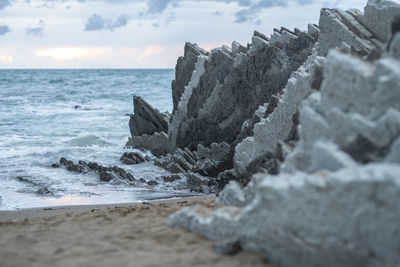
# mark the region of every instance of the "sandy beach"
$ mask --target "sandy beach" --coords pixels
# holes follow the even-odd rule
[[[19,211],[0,211],[0,258],[2,267],[17,266],[271,266],[260,256],[250,252],[242,252],[233,256],[226,256],[215,254],[212,250],[212,243],[200,236],[179,228],[172,228],[165,223],[170,214],[185,206],[200,204],[210,207],[215,206],[213,197],[196,197],[161,201],[155,201],[143,204],[102,205],[94,206],[76,206],[52,208],[30,209]]]

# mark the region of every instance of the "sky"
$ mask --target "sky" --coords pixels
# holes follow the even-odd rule
[[[245,45],[250,42],[254,29],[269,36],[275,28],[286,27],[290,29],[296,27],[303,30],[307,29],[308,23],[318,23],[321,7],[337,7],[345,10],[353,7],[362,10],[368,0],[159,0],[0,0],[0,69],[13,68],[174,68],[178,57],[182,55],[185,42],[193,42],[208,50],[223,45],[230,45],[235,40]]]

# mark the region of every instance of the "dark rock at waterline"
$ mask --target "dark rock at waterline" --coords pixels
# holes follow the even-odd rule
[[[50,166],[53,168],[60,168],[60,164],[56,163],[54,163]]]
[[[151,159],[147,156],[143,156],[138,153],[132,152],[126,152],[121,156],[120,161],[123,163],[127,165],[133,165],[142,163],[146,161],[148,161]]]
[[[158,185],[158,182],[153,180],[151,180],[146,183],[151,186]]]
[[[110,173],[106,171],[100,171],[99,174],[100,181],[107,182],[109,182],[114,178],[111,173]]]
[[[47,195],[54,194],[45,186],[40,186],[40,187],[36,192],[36,194],[41,195]]]
[[[163,176],[160,178],[165,182],[174,182],[174,181],[182,179],[183,178],[179,175],[177,174],[171,174],[173,175]]]
[[[117,178],[118,179],[125,180],[131,182],[137,182],[137,180],[132,174],[121,168],[117,166],[109,167],[103,166],[95,162],[87,162],[80,160],[77,165],[71,161],[66,159],[63,156],[60,160],[60,164],[66,167],[68,171],[79,173],[88,173],[89,171],[98,172],[100,181],[109,182],[113,179]]]
[[[130,120],[129,124],[132,137],[135,136],[139,136],[147,134],[147,135],[151,135],[157,132],[168,132],[168,126],[169,116],[160,112],[142,99],[142,98],[135,95],[133,99],[134,107],[134,114],[130,116]]]
[[[141,178],[138,180],[142,183],[147,183],[145,179],[143,178]]]

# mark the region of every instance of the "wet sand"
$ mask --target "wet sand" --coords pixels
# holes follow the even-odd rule
[[[172,228],[166,224],[169,215],[181,208],[199,203],[211,207],[215,206],[213,197],[195,197],[190,198],[155,201],[144,204],[101,205],[85,206],[75,206],[52,208],[31,209],[16,211],[0,211],[0,267],[15,266],[183,266],[271,266],[260,256],[250,252],[242,252],[233,256],[226,256],[215,254],[212,250],[212,242],[205,239],[199,235],[192,233],[180,228]]]

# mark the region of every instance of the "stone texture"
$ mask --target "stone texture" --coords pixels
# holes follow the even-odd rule
[[[157,132],[163,132],[168,133],[168,125],[169,117],[165,114],[163,114],[154,108],[140,97],[134,95],[133,99],[134,107],[134,114],[130,116],[130,120],[129,124],[132,137],[136,136],[147,135],[151,135]]]
[[[167,154],[169,151],[169,142],[168,135],[164,132],[157,132],[152,135],[132,136],[134,137],[129,138],[129,139],[126,145],[127,147],[131,147],[141,149],[145,149],[150,151],[154,156],[158,157]]]
[[[258,33],[253,36],[251,45],[246,49],[234,42],[232,49],[226,46],[213,50],[207,55],[199,55],[190,81],[184,90],[176,112],[172,116],[169,134],[172,152],[178,147],[187,147],[191,150],[195,150],[198,144],[208,146],[214,142],[218,143],[223,142],[232,143],[240,132],[243,122],[251,117],[255,110],[264,103],[270,102],[274,95],[280,92],[286,84],[291,72],[298,68],[310,54],[316,38],[304,32],[299,32],[292,38],[286,38],[271,44]]]
[[[186,43],[184,49],[184,56],[179,58],[175,70],[175,80],[173,80],[171,86],[172,90],[173,108],[173,114],[177,109],[177,107],[184,90],[185,86],[187,86],[191,78],[192,74],[195,69],[195,65],[197,61],[198,56],[207,54],[207,52],[199,47],[195,44],[190,43]]]
[[[400,15],[400,4],[392,1],[382,0],[369,0],[364,10],[364,16],[362,21],[373,33],[380,41],[385,42],[389,40],[391,33],[391,24],[394,18]]]
[[[281,174],[272,175],[262,170],[253,176],[247,186],[231,181],[220,194],[217,203],[223,206],[214,210],[202,207],[186,208],[172,215],[169,220],[170,225],[184,227],[217,242],[217,251],[229,253],[241,248],[259,253],[272,263],[283,267],[344,266],[381,266],[396,267],[400,261],[400,207],[400,140],[400,62],[392,51],[384,54],[381,45],[372,49],[381,49],[382,56],[374,58],[367,55],[373,51],[344,42],[349,48],[347,53],[332,49],[324,60],[315,53],[292,75],[275,108],[253,126],[253,136],[245,138],[235,149],[235,169],[223,172],[218,177],[231,176],[234,180],[250,170],[252,164],[260,159],[269,159],[271,153],[282,162]],[[335,35],[342,30],[358,35],[367,33],[354,20],[361,21],[355,10],[344,14],[329,10],[323,10],[326,16],[333,16],[333,20],[340,18],[338,23],[340,31],[333,30],[330,34]],[[359,38],[367,44],[372,38]],[[328,33],[322,26],[320,36]],[[288,40],[276,35],[274,40]]]
[[[318,52],[320,56],[325,56],[330,49],[342,46],[342,43],[345,43],[359,53],[365,55],[376,49],[382,49],[384,45],[380,40],[376,39],[373,33],[356,19],[353,15],[357,14],[354,10],[346,12],[338,9],[322,9],[319,23],[320,29],[319,37],[318,39],[320,44]],[[357,17],[362,19],[362,14]]]
[[[212,240],[220,242],[239,242],[243,249],[254,251],[263,255],[272,263],[285,267],[342,266],[356,267],[381,266],[397,266],[400,259],[400,226],[398,222],[400,218],[400,183],[398,176],[400,169],[399,165],[377,164],[375,165],[346,168],[331,174],[325,173],[307,174],[301,173],[277,176],[259,175],[253,178],[261,181],[255,189],[253,200],[244,208],[226,206],[214,211],[200,207],[183,209],[170,217],[169,224],[184,227],[201,234]]]
[[[318,140],[329,140],[343,151],[348,153],[355,160],[361,163],[381,161],[388,152],[392,143],[400,133],[400,62],[390,57],[383,58],[373,63],[367,62],[333,50],[328,56],[324,65],[324,79],[320,92],[315,92],[304,102],[300,112],[300,118],[301,124],[299,128],[300,140],[295,149],[287,158],[283,166],[283,170],[292,172],[298,170],[305,171],[309,170],[313,160],[312,152]],[[321,165],[330,164],[330,162],[322,163]],[[311,169],[315,170],[316,165]]]
[[[238,144],[235,149],[234,164],[235,168],[239,175],[244,176],[248,176],[257,171],[258,168],[251,170],[250,166],[261,158],[265,158],[268,153],[276,155],[277,148],[280,141],[288,141],[293,139],[292,129],[297,126],[293,123],[293,119],[296,115],[300,104],[311,91],[314,74],[314,69],[323,62],[322,58],[316,56],[316,51],[302,66],[292,74],[285,88],[279,98],[277,106],[272,113],[267,116],[254,125],[253,136],[248,137]]]

